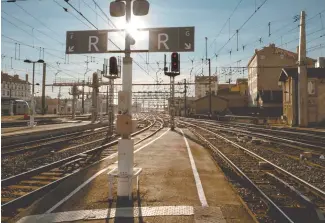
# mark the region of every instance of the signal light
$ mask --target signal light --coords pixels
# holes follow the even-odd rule
[[[117,61],[116,57],[110,57],[109,64],[109,74],[112,75],[117,75],[118,73],[118,68]]]
[[[171,59],[172,64],[171,68],[171,71],[174,72],[179,72],[179,54],[175,52],[173,54],[172,52]]]

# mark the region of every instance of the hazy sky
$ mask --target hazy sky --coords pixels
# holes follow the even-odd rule
[[[294,17],[300,14],[300,10],[305,10],[307,15],[307,48],[315,49],[308,52],[308,56],[315,58],[321,56],[325,56],[325,48],[318,48],[319,43],[325,45],[325,0],[268,0],[263,4],[265,0],[161,0],[151,0],[149,15],[142,17],[134,17],[134,24],[141,27],[172,27],[195,26],[195,53],[181,53],[181,74],[175,81],[181,81],[185,78],[193,80],[194,75],[207,75],[208,70],[206,64],[202,64],[202,58],[205,58],[205,37],[208,37],[208,56],[212,58],[212,74],[218,73],[221,83],[231,76],[224,76],[228,66],[246,66],[249,59],[253,54],[255,48],[260,48],[272,42],[283,48],[294,51],[298,43],[298,27],[299,21],[295,22]],[[81,30],[94,30],[95,28],[70,7],[64,0],[28,0],[15,3],[2,3],[1,40],[2,69],[11,74],[17,73],[24,78],[26,71],[31,75],[32,65],[23,63],[26,58],[36,60],[43,57],[43,47],[44,49],[44,59],[47,63],[47,83],[53,83],[56,73],[60,70],[56,77],[69,81],[83,79],[86,68],[87,55],[89,63],[89,69],[85,77],[90,77],[95,70],[102,69],[103,58],[109,58],[113,54],[75,55],[65,56],[65,45],[66,31]],[[169,80],[157,69],[163,67],[163,53],[142,54],[132,54],[134,59],[142,68],[133,63],[133,82],[151,82],[155,81],[156,73],[166,84]],[[113,29],[101,11],[96,7],[93,0],[70,0],[69,2],[99,29]],[[123,28],[125,18],[112,18],[109,14],[109,1],[103,0],[95,0],[100,7],[118,28]],[[137,42],[133,49],[148,49],[148,33],[144,32],[136,37]],[[123,47],[123,33],[109,34],[109,38],[119,46]],[[237,77],[243,77],[242,68],[232,71],[236,74],[231,77],[234,82]],[[57,96],[58,88],[47,88],[47,94],[53,97]],[[41,83],[41,65],[36,68],[36,81]],[[236,34],[229,42],[229,38],[235,34],[237,29],[239,29],[237,52],[237,38]],[[271,22],[271,36],[269,36],[268,22]],[[117,49],[111,44],[108,49]],[[65,12],[61,6],[67,8],[69,12]],[[63,92],[68,92],[68,88],[64,88]],[[245,21],[252,16],[246,24]],[[218,54],[217,59],[214,54]]]

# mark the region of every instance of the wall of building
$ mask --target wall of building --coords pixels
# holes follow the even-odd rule
[[[283,82],[283,93],[282,91],[283,99],[283,114],[286,118],[289,125],[294,125],[295,123],[294,119],[293,121],[294,115],[294,110],[295,108],[293,106],[294,96],[293,87],[294,81],[290,76],[286,82]]]
[[[318,115],[318,122],[325,122],[325,79],[318,79],[316,83],[317,89],[317,105],[318,111],[317,109]]]
[[[250,106],[256,106],[257,104],[256,100],[255,100],[257,97],[258,87],[257,89],[258,83],[257,72],[257,68],[256,68],[258,65],[257,55],[256,54],[254,58],[251,62],[248,68],[248,86],[249,98],[248,96]]]
[[[206,96],[209,91],[209,76],[196,76],[195,79],[195,98],[197,99]],[[218,79],[216,76],[212,76],[211,79],[211,90],[213,95],[214,92],[215,96],[218,90]]]
[[[281,91],[282,87],[278,85],[279,74],[280,74],[283,67],[297,67],[298,54],[285,50],[278,48],[273,44],[270,44],[270,46],[266,47],[259,51],[256,51],[256,55],[249,65],[248,70],[248,77],[249,95],[249,103],[253,106],[257,106],[257,103],[253,100],[257,97],[257,92],[262,90],[267,91]],[[307,67],[315,67],[315,62],[311,59],[307,57]],[[249,67],[258,67],[257,69]]]
[[[30,89],[30,84],[18,83],[4,81],[2,82],[1,83],[1,97],[6,98],[14,98],[28,101],[28,99],[29,101],[31,96]]]
[[[228,103],[226,100],[222,99],[219,97],[213,96],[211,100],[211,107],[212,113],[225,111],[224,110],[228,107]],[[209,113],[209,97],[203,97],[205,98],[201,98],[195,101],[195,113],[198,114],[205,114]]]
[[[229,108],[236,107],[247,107],[248,105],[248,96],[244,95],[236,94],[232,94],[234,95],[223,95],[222,97],[226,98],[228,101],[228,106]]]
[[[325,79],[308,78],[308,84],[310,85],[308,89],[308,120],[309,124],[316,124],[321,122],[325,122]],[[296,100],[295,95],[296,95],[295,88],[295,80],[289,77],[287,81],[283,83],[283,113],[285,117],[286,115],[288,125],[296,125],[298,124],[295,118],[298,113],[296,104]]]

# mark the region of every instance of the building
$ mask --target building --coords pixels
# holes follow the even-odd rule
[[[174,97],[175,109],[175,115],[180,116],[184,116],[185,114],[185,101],[184,97]],[[195,112],[195,97],[187,97],[186,100],[186,108],[187,112],[186,113],[187,115],[192,114]],[[170,109],[170,105],[171,101],[169,97],[168,102],[168,106]]]
[[[58,112],[58,99],[56,98],[53,99],[47,96],[46,98],[45,96],[45,113],[48,114],[57,114]],[[42,110],[42,98],[40,97],[35,97],[35,109],[36,113],[41,114]]]
[[[319,68],[325,68],[325,57],[319,57],[317,63],[316,61],[316,66],[314,67]]]
[[[234,85],[230,87],[230,91],[233,92],[239,92],[241,96],[242,95],[248,95],[248,79],[246,78],[239,78],[236,80],[236,84],[234,84]]]
[[[308,88],[308,121],[309,125],[313,125],[322,123],[325,124],[325,68],[307,68]],[[283,68],[281,72],[280,76],[278,80],[281,87],[282,85],[283,93],[283,116],[286,121],[289,125],[298,125],[298,80],[297,82],[298,75],[298,68]]]
[[[228,105],[228,100],[225,98],[215,95],[211,95],[211,107],[212,114],[219,114],[223,112],[227,109]],[[209,112],[210,106],[209,108],[210,103],[210,99],[209,95],[202,97],[195,100],[195,114],[209,114]]]
[[[282,112],[282,100],[280,96],[282,95],[282,89],[278,85],[278,77],[280,72],[283,67],[297,67],[298,55],[297,53],[291,52],[277,47],[273,44],[270,45],[260,50],[255,50],[255,53],[249,61],[247,66],[248,68],[248,75],[249,105],[256,107],[273,108],[274,111]],[[306,58],[307,66],[310,67],[314,67],[316,60],[310,58]]]
[[[197,99],[205,96],[208,95],[209,91],[209,76],[196,76],[195,79],[195,98]],[[218,89],[218,80],[217,76],[211,76],[211,91],[212,95],[215,95]]]
[[[1,72],[1,98],[4,99],[10,99],[8,98],[14,99],[18,99],[28,101],[30,101],[31,97],[31,85],[28,81],[28,74],[26,74],[25,80],[20,79],[18,74],[13,75],[15,76],[8,75],[7,73]]]

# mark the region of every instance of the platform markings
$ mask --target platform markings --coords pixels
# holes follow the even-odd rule
[[[123,218],[149,217],[160,216],[190,216],[194,215],[194,207],[190,206],[158,206],[154,207],[128,207],[105,209],[81,210],[45,214],[26,216],[21,219],[16,223],[24,223],[47,222],[68,222],[77,221],[98,220],[116,218],[118,217]]]
[[[48,210],[44,213],[47,214],[49,214],[69,199],[80,190],[93,180],[98,176],[109,169],[110,169],[110,166],[99,171],[79,186],[69,194],[61,200]],[[141,150],[151,144],[165,135],[170,129],[167,129],[166,131],[156,138],[146,144],[142,146],[133,152],[135,153]],[[118,155],[116,151],[115,153],[111,155],[108,157],[106,158],[113,158]]]
[[[196,185],[197,190],[202,207],[208,207],[208,204],[205,195],[200,178],[196,167],[190,147],[182,129],[180,129],[181,132],[183,136],[187,149],[190,160],[191,166],[193,173]]]

